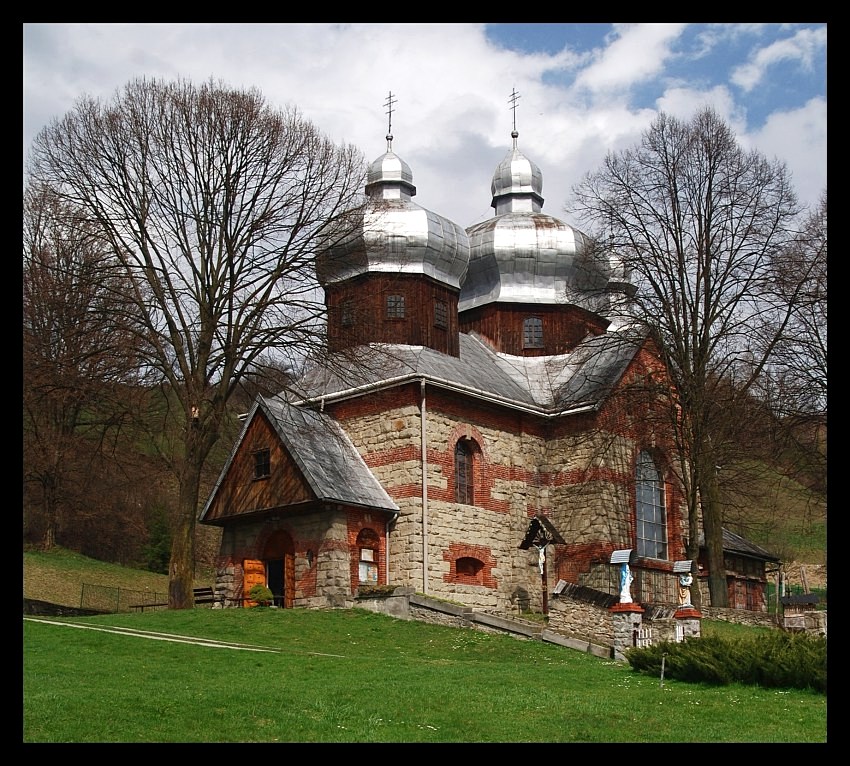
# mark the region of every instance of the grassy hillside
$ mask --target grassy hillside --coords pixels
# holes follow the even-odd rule
[[[79,607],[83,584],[104,586],[162,593],[168,593],[168,576],[98,561],[61,548],[56,548],[48,552],[36,551],[25,551],[23,557],[23,595],[25,599],[32,599],[67,606]],[[196,586],[213,585],[211,574],[197,578]]]
[[[762,546],[786,563],[793,561],[810,565],[825,565],[827,542],[826,528],[827,516],[826,499],[768,465],[755,460],[723,468],[728,475],[724,488],[724,525],[749,540]]]

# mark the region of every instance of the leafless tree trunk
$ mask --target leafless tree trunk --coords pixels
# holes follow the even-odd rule
[[[722,543],[723,509],[719,500],[718,475],[725,443],[734,438],[734,422],[714,407],[713,389],[716,382],[736,376],[738,393],[745,395],[771,358],[795,309],[774,290],[776,265],[789,244],[799,211],[785,165],[739,148],[732,131],[707,107],[686,123],[661,113],[635,148],[608,155],[601,170],[587,175],[575,188],[574,211],[595,225],[631,274],[638,287],[633,306],[637,316],[651,328],[673,380],[673,409],[683,483],[689,500],[689,557],[698,557],[701,523],[707,552],[712,606],[728,605]]]
[[[180,427],[177,443],[163,452],[177,479],[179,502],[170,566],[169,604],[171,608],[191,608],[194,571],[194,535],[203,467],[222,432],[229,396],[270,350],[292,370],[324,347],[323,302],[314,277],[313,260],[316,243],[331,231],[340,238],[356,220],[363,181],[363,159],[353,147],[337,147],[291,107],[279,112],[268,106],[257,90],[233,90],[211,80],[198,87],[184,80],[169,83],[138,78],[104,104],[84,96],[63,119],[54,121],[36,137],[28,167],[31,178],[50,184],[63,197],[86,211],[126,270],[134,289],[131,295],[138,331],[150,351],[145,362],[159,377],[168,396],[179,405]]]

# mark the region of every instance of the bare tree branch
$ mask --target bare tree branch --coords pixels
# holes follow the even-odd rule
[[[49,183],[62,197],[85,211],[130,277],[133,316],[148,353],[144,362],[158,375],[183,413],[178,448],[170,455],[179,486],[179,518],[171,555],[169,604],[174,608],[190,608],[194,570],[194,532],[202,468],[222,432],[227,403],[244,376],[271,351],[293,367],[320,353],[325,341],[324,306],[313,270],[314,252],[326,231],[355,226],[362,201],[363,160],[354,147],[334,145],[293,108],[273,111],[256,90],[233,90],[211,80],[198,87],[186,81],[164,82],[137,78],[106,103],[83,97],[63,119],[52,122],[35,140],[28,167],[32,180]]]
[[[761,376],[797,309],[773,288],[775,268],[791,240],[799,210],[785,165],[740,148],[732,132],[711,109],[705,108],[686,123],[661,113],[646,132],[639,146],[607,157],[602,169],[586,176],[575,188],[574,211],[591,222],[618,255],[637,286],[634,303],[635,315],[650,327],[673,380],[672,421],[676,429],[682,476],[689,503],[689,556],[697,558],[701,518],[709,560],[711,605],[726,606],[727,598],[722,545],[723,512],[718,493],[717,465],[721,465],[724,446],[734,441],[735,421],[721,412],[713,399],[717,383],[736,375],[736,394],[743,396]]]

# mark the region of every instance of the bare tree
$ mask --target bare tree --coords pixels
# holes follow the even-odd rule
[[[782,438],[777,441],[786,452],[785,462],[790,469],[797,468],[797,477],[822,496],[826,496],[827,344],[827,195],[824,191],[816,208],[805,218],[803,226],[777,263],[775,284],[778,295],[793,307],[793,312],[772,358],[768,376],[763,379],[759,394],[770,406],[782,426]]]
[[[734,376],[741,396],[757,381],[785,331],[792,313],[792,292],[780,297],[774,288],[776,260],[786,250],[800,211],[784,164],[741,149],[729,127],[709,108],[702,109],[687,123],[661,113],[634,148],[608,155],[601,170],[588,174],[575,188],[574,210],[604,234],[637,285],[633,310],[652,331],[671,376],[679,465],[689,507],[689,557],[698,558],[701,518],[708,558],[711,601],[715,607],[728,605],[722,542],[723,510],[718,491],[718,467],[723,465],[723,451],[735,438],[735,420],[725,416],[713,394],[717,384]]]
[[[83,96],[72,111],[43,130],[34,142],[28,168],[31,178],[50,183],[65,198],[84,209],[131,277],[139,332],[151,350],[145,362],[161,378],[166,401],[179,407],[180,422],[176,441],[162,452],[177,478],[177,517],[169,568],[169,607],[191,608],[195,550],[195,526],[203,468],[223,429],[228,401],[242,379],[270,349],[292,369],[324,346],[323,301],[314,278],[313,261],[316,244],[331,230],[343,237],[348,220],[355,221],[363,182],[363,158],[352,146],[337,147],[294,109],[272,110],[257,90],[234,90],[212,80],[198,87],[184,80],[168,83],[137,78],[105,103]]]
[[[113,311],[126,291],[126,275],[118,262],[110,257],[96,230],[73,205],[64,202],[46,186],[30,186],[23,197],[23,379],[25,528],[29,537],[37,536],[43,548],[53,548],[70,512],[86,504],[89,483],[79,479],[93,464],[114,461],[116,442],[131,416],[135,385],[140,382],[139,365],[141,350],[124,314]]]

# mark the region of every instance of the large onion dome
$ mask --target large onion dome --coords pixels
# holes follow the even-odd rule
[[[543,180],[541,170],[516,147],[518,134],[516,130],[512,131],[513,148],[497,167],[492,180],[492,206],[496,212],[496,216],[469,228],[470,258],[469,270],[459,298],[459,311],[498,302],[550,304],[572,303],[594,311],[600,309],[600,298],[609,280],[610,265],[607,258],[595,258],[589,238],[579,230],[560,220],[541,212]]]

